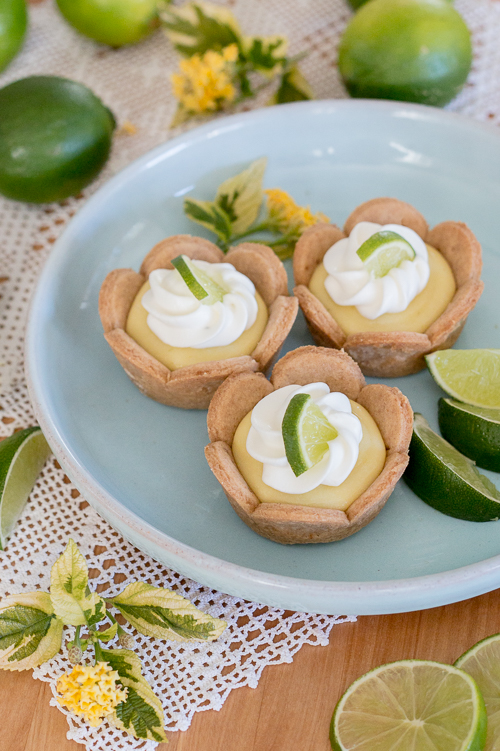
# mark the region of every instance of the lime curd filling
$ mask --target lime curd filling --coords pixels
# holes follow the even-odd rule
[[[235,433],[232,446],[234,459],[243,477],[261,502],[279,503],[345,510],[363,493],[382,471],[386,458],[385,444],[375,422],[366,409],[339,393],[330,393],[327,384],[310,384],[304,387],[293,385],[279,389],[263,399],[241,422]],[[287,461],[281,431],[281,420],[290,400],[296,393],[309,393],[339,434],[336,438],[329,442],[329,449],[319,463],[298,477],[294,475]]]

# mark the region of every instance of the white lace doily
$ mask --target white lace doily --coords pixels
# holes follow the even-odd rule
[[[72,536],[87,559],[95,584],[103,584],[111,597],[129,581],[141,578],[152,584],[173,588],[211,614],[226,620],[230,625],[219,641],[206,645],[169,643],[137,637],[137,652],[143,662],[145,673],[163,703],[167,730],[186,730],[195,711],[220,708],[231,690],[240,686],[256,687],[265,666],[290,661],[303,644],[326,645],[333,625],[347,618],[292,613],[247,602],[211,590],[181,576],[136,550],[95,513],[74,487],[54,459],[45,468],[5,552],[0,552],[0,598],[10,593],[48,588],[50,566]],[[133,135],[117,131],[112,155],[100,179],[78,197],[59,204],[39,207],[0,199],[0,436],[35,423],[23,374],[23,343],[28,303],[40,271],[57,237],[85,199],[114,173],[146,151],[195,123],[171,132],[168,127],[176,107],[170,91],[169,74],[176,68],[178,58],[160,32],[135,47],[111,51],[75,33],[60,17],[51,0],[30,7],[30,31],[24,49],[0,77],[0,87],[16,79],[37,73],[60,75],[84,82],[113,110],[119,123],[131,122],[137,130]],[[345,97],[335,64],[337,43],[351,12],[343,0],[226,0],[246,33],[262,35],[285,34],[289,37],[291,55],[303,50],[310,52],[301,65],[318,98]],[[475,62],[466,88],[448,108],[498,123],[500,115],[500,3],[490,0],[456,0],[455,4],[474,34]],[[105,724],[94,731],[68,712],[69,737],[95,751],[156,748],[157,743],[138,741]],[[54,693],[55,678],[69,667],[63,652],[46,665],[34,671],[34,677],[49,682]],[[262,105],[269,95],[265,93],[245,108]]]

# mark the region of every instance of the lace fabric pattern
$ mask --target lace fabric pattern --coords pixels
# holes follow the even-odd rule
[[[217,592],[185,578],[137,550],[108,525],[80,495],[54,458],[45,466],[6,550],[0,553],[0,596],[37,589],[48,589],[51,565],[71,536],[87,559],[94,586],[100,585],[109,597],[120,592],[127,583],[141,578],[154,585],[174,589],[207,612],[228,622],[228,628],[215,644],[180,644],[135,637],[145,674],[164,705],[166,730],[187,730],[195,712],[221,708],[230,691],[241,686],[256,687],[265,666],[292,661],[295,653],[305,644],[326,645],[334,624],[355,618],[294,613],[249,602]],[[24,335],[30,299],[39,274],[58,236],[86,199],[119,170],[156,145],[198,124],[194,121],[174,130],[168,129],[175,110],[169,77],[177,65],[178,57],[161,31],[134,47],[112,50],[79,35],[63,21],[52,0],[30,6],[30,30],[24,49],[0,77],[0,87],[25,76],[37,74],[59,75],[83,82],[93,90],[115,114],[119,125],[110,159],[99,179],[80,195],[55,205],[27,205],[0,198],[0,436],[35,423],[23,372]],[[336,68],[336,47],[352,11],[343,0],[224,0],[237,17],[245,33],[262,35],[287,34],[292,55],[303,50],[309,53],[301,65],[318,98],[342,98],[346,96]],[[448,108],[485,121],[500,122],[500,53],[497,42],[500,25],[500,4],[494,0],[456,0],[455,6],[463,14],[473,34],[475,58],[466,88]],[[51,661],[34,671],[33,677],[50,683],[54,697],[51,702],[68,716],[68,737],[94,751],[156,748],[155,741],[138,741],[106,723],[94,730],[59,706],[55,698],[55,679],[70,667],[64,650]],[[270,95],[266,91],[240,109],[262,107]],[[65,639],[71,639],[71,629],[66,630]]]

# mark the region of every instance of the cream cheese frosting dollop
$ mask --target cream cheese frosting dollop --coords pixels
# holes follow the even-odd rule
[[[430,275],[427,249],[424,242],[416,232],[407,227],[395,224],[382,225],[370,222],[361,222],[355,225],[348,238],[344,238],[336,242],[325,254],[323,264],[328,275],[325,281],[325,287],[332,300],[339,305],[355,306],[361,315],[372,320],[386,313],[398,313],[404,311],[410,303],[426,286]],[[393,268],[383,277],[373,278],[357,254],[359,248],[369,237],[382,230],[389,230],[398,234],[410,243],[417,256],[411,261],[405,260],[397,267]]]
[[[204,304],[193,295],[177,270],[157,269],[151,272],[149,276],[150,289],[142,296],[142,305],[148,312],[147,325],[156,336],[166,344],[175,347],[203,348],[225,346],[237,340],[245,330],[249,329],[256,320],[258,308],[253,282],[229,263],[209,263],[198,259],[190,262],[202,270],[227,291],[222,300],[211,304]]]
[[[362,434],[361,422],[352,412],[349,398],[340,392],[331,392],[326,383],[313,383],[305,386],[289,385],[276,390],[262,399],[254,408],[251,415],[251,424],[246,443],[247,452],[255,459],[263,464],[262,481],[276,490],[291,494],[303,494],[321,485],[338,486],[346,479],[353,469],[357,461]],[[329,443],[329,449],[318,463],[299,476],[295,476],[287,460],[282,434],[282,422],[287,407],[293,396],[302,393],[309,394],[315,403],[338,432],[338,436]]]

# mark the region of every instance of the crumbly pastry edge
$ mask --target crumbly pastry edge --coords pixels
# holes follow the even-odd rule
[[[236,513],[256,533],[282,544],[300,544],[336,541],[352,535],[368,524],[382,509],[408,464],[408,449],[412,433],[413,413],[408,400],[397,388],[378,384],[366,385],[359,366],[344,352],[339,350],[305,346],[288,353],[275,365],[270,382],[260,373],[247,373],[231,376],[219,387],[209,407],[207,422],[210,442],[204,450],[209,465]],[[242,419],[262,398],[275,389],[291,384],[305,385],[310,382],[312,371],[316,374],[315,380],[327,382],[331,390],[341,391],[367,409],[377,424],[386,446],[386,461],[381,473],[365,491],[345,512],[334,509],[325,509],[278,503],[261,503],[245,481],[235,462],[231,447],[235,431]]]
[[[266,246],[250,243],[243,243],[233,248],[225,255],[216,245],[205,239],[188,235],[176,235],[161,241],[144,258],[139,273],[129,269],[115,269],[106,276],[99,293],[99,313],[106,340],[128,376],[142,393],[160,403],[187,409],[206,409],[215,391],[229,375],[266,370],[276,357],[296,318],[298,307],[296,298],[288,296],[286,272],[281,262],[272,250]],[[229,262],[252,280],[268,307],[269,319],[260,341],[250,355],[199,363],[172,371],[149,354],[125,332],[125,327],[129,311],[137,293],[155,268],[172,268],[171,260],[182,253],[191,258],[216,263]]]
[[[411,205],[393,198],[376,198],[361,204],[349,216],[342,231],[334,225],[318,224],[308,229],[298,241],[294,256],[295,295],[303,312],[313,339],[318,345],[344,349],[357,361],[365,375],[377,377],[396,377],[412,374],[425,367],[424,356],[436,350],[450,348],[459,337],[468,316],[480,298],[484,285],[480,279],[482,265],[481,246],[470,229],[463,222],[445,221],[430,230],[424,217]],[[446,309],[423,334],[411,332],[363,332],[347,335],[318,299],[311,293],[307,286],[314,271],[331,245],[348,234],[359,221],[371,221],[381,224],[394,223],[410,227],[426,242],[440,251],[451,267],[455,278],[456,292]]]

